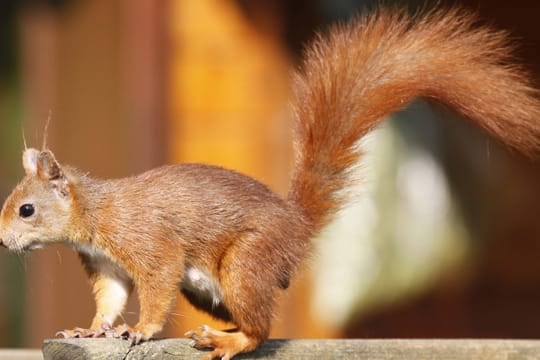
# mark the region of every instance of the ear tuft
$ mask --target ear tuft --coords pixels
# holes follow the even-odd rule
[[[33,148],[27,148],[23,153],[23,166],[27,175],[35,175],[37,174],[38,166],[37,161],[38,163],[38,157],[40,153],[41,152]]]

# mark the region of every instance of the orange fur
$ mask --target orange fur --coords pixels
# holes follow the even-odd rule
[[[277,292],[288,287],[290,279],[311,250],[311,240],[333,217],[344,203],[343,192],[352,180],[348,174],[360,155],[354,145],[388,114],[403,108],[416,97],[423,97],[443,103],[480,125],[501,141],[526,154],[536,153],[540,142],[540,105],[536,93],[519,67],[510,64],[510,48],[504,34],[474,25],[474,17],[456,10],[428,12],[414,17],[395,10],[383,10],[331,30],[326,36],[322,36],[307,50],[305,63],[295,79],[293,108],[296,121],[295,144],[296,159],[288,198],[281,199],[262,184],[244,175],[214,166],[191,164],[159,167],[137,176],[115,180],[94,179],[71,167],[59,164],[50,150],[27,149],[22,157],[26,176],[7,199],[0,215],[0,241],[12,250],[21,251],[54,242],[62,242],[78,251],[89,275],[97,303],[97,312],[90,329],[77,329],[61,332],[66,336],[128,336],[136,342],[150,338],[161,330],[179,290],[197,307],[219,318],[236,323],[237,332],[228,333],[206,328],[188,334],[198,348],[213,347],[207,357],[231,358],[237,353],[251,351],[268,337]],[[133,286],[137,287],[141,306],[139,323],[133,327],[123,326],[111,328]]]
[[[389,114],[404,108],[413,100],[421,97],[434,100],[446,105],[475,122],[505,144],[527,155],[535,154],[540,144],[540,108],[537,90],[532,87],[524,71],[512,62],[511,47],[505,33],[488,28],[475,26],[476,17],[458,9],[433,11],[415,16],[389,9],[382,9],[373,14],[361,17],[343,26],[337,26],[325,37],[321,37],[308,49],[302,71],[296,76],[294,91],[296,99],[293,103],[296,119],[296,161],[289,199],[305,208],[318,229],[327,223],[343,202],[339,190],[345,188],[350,180],[346,173],[357,161],[360,155],[353,145]]]

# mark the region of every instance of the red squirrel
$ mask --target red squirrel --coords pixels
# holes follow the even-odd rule
[[[5,202],[0,215],[0,239],[2,245],[18,253],[53,243],[63,243],[77,251],[88,274],[96,301],[96,315],[88,329],[77,328],[60,332],[64,337],[128,337],[135,343],[151,338],[162,329],[179,291],[198,308],[235,325],[237,329],[231,332],[220,331],[203,326],[186,334],[198,349],[210,348],[204,359],[229,359],[239,353],[252,351],[268,337],[277,296],[312,252],[312,240],[334,217],[345,202],[345,191],[352,182],[350,172],[361,156],[355,144],[390,113],[405,108],[413,99],[421,97],[440,102],[476,123],[509,147],[528,155],[535,155],[540,145],[540,104],[538,94],[520,67],[512,63],[511,47],[504,33],[476,25],[475,17],[461,10],[433,10],[414,15],[399,10],[382,8],[369,15],[359,17],[318,37],[305,53],[305,59],[293,82],[292,114],[295,120],[294,139],[295,158],[290,189],[284,199],[256,180],[237,172],[210,165],[188,164],[162,166],[136,176],[111,180],[95,179],[73,167],[61,164],[47,147],[24,149],[23,164],[26,174]],[[120,325],[113,328],[134,286],[138,289],[140,303],[140,320],[135,326]]]

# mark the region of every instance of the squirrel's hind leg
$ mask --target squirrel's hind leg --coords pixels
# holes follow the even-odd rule
[[[280,274],[276,274],[270,269],[261,269],[260,261],[249,261],[252,257],[254,251],[262,251],[261,257],[272,252],[258,245],[266,243],[257,239],[257,233],[250,233],[249,237],[235,243],[223,256],[220,262],[219,277],[219,282],[223,297],[223,304],[230,316],[230,321],[237,327],[237,331],[228,332],[215,330],[205,325],[194,331],[188,331],[185,335],[193,340],[193,346],[198,349],[213,349],[203,358],[207,360],[216,358],[229,359],[238,354],[252,351],[268,337],[277,289],[280,284]]]

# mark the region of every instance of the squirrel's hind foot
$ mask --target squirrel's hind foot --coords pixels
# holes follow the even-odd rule
[[[209,353],[203,357],[203,360],[210,360],[214,359],[229,360],[238,353],[251,351],[256,348],[259,343],[259,341],[249,337],[241,331],[229,332],[220,331],[213,329],[206,325],[202,325],[198,329],[186,332],[184,336],[191,338],[193,347],[199,350],[205,350],[210,349]]]

